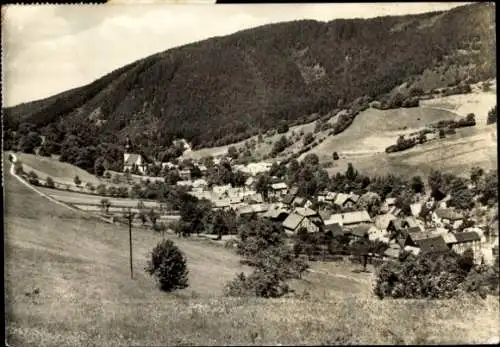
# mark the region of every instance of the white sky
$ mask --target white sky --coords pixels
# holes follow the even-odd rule
[[[354,4],[350,3],[328,4],[274,4],[248,5],[212,5],[209,0],[196,0],[196,4],[167,4],[163,1],[122,0],[103,5],[14,5],[2,6],[3,94],[3,105],[7,106],[42,98],[88,83],[113,70],[136,60],[166,49],[215,36],[227,35],[240,30],[269,23],[303,19],[312,19],[327,21],[339,18],[366,18],[379,16],[407,14],[449,9],[466,3],[392,3]]]

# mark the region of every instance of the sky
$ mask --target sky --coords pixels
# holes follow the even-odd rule
[[[3,105],[10,106],[46,97],[89,83],[115,69],[152,54],[174,47],[216,36],[226,35],[245,29],[271,23],[303,19],[329,21],[338,18],[366,18],[389,15],[398,15],[450,9],[466,3],[374,3],[301,4],[215,5],[209,0],[172,1],[178,4],[164,4],[169,1],[141,0],[115,0],[105,5],[12,5],[2,6],[2,55]]]

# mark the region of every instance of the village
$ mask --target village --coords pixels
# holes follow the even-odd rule
[[[230,211],[239,216],[248,216],[255,215],[281,224],[287,235],[296,235],[302,228],[311,233],[329,233],[333,236],[347,236],[353,241],[365,238],[385,243],[389,246],[383,253],[382,259],[397,259],[402,251],[410,252],[416,255],[446,251],[450,249],[461,255],[468,249],[473,251],[475,264],[491,264],[498,255],[498,219],[493,221],[485,216],[481,218],[448,206],[450,195],[445,195],[438,201],[428,193],[417,196],[417,200],[410,205],[411,214],[405,215],[395,206],[396,198],[388,197],[378,205],[377,213],[371,213],[359,203],[364,197],[353,193],[346,193],[324,190],[309,199],[299,196],[299,188],[294,185],[290,186],[282,179],[272,175],[265,193],[259,192],[257,187],[259,175],[268,174],[274,164],[270,161],[255,162],[245,165],[232,164],[232,170],[241,172],[247,177],[242,187],[234,187],[230,184],[222,185],[210,185],[206,178],[207,168],[202,161],[190,161],[190,165],[200,173],[195,178],[191,177],[191,170],[169,162],[161,164],[163,169],[178,170],[179,178],[175,185],[186,187],[191,195],[211,202],[214,210]],[[124,161],[124,173],[133,172],[144,174],[148,171],[148,165],[140,154],[128,152],[132,146],[128,141]],[[231,163],[231,156],[221,156],[213,159],[213,165],[218,165],[223,162]],[[364,196],[368,197],[374,193],[368,191]],[[486,211],[487,207],[481,206],[482,211]],[[424,205],[425,214],[421,213]]]

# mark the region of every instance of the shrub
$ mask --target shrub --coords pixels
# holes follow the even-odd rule
[[[82,182],[78,175],[77,174],[74,178],[74,182],[76,186],[80,186],[80,185]]]
[[[98,195],[102,195],[102,196],[106,195],[107,189],[106,185],[103,184],[99,184],[96,189]]]
[[[22,162],[19,160],[17,160],[14,164],[14,171],[16,175],[20,175],[24,174],[24,170]]]
[[[111,173],[108,171],[106,171],[103,176],[105,179],[110,179],[111,177]]]
[[[338,154],[339,153],[335,152],[333,154],[333,160],[338,160],[339,158]]]
[[[160,223],[155,223],[153,226],[153,230],[156,232],[164,232],[166,229],[166,225],[162,222],[158,222]]]
[[[50,177],[47,177],[46,180],[46,184],[45,182],[46,187],[50,188],[54,188],[55,186],[54,180]]]
[[[242,273],[238,274],[237,277],[227,284],[226,289],[226,295],[231,296],[254,296],[268,298],[274,298],[283,296],[289,292],[289,288],[287,284],[282,282],[274,273],[259,270],[255,271],[247,277]]]
[[[91,192],[95,191],[95,188],[93,184],[89,182],[87,182],[86,186],[87,190],[91,191]]]
[[[150,275],[155,277],[161,290],[168,292],[178,289],[182,289],[188,287],[188,272],[186,259],[184,255],[176,245],[170,240],[163,240],[157,244],[151,253],[151,259],[149,260],[145,270]]]

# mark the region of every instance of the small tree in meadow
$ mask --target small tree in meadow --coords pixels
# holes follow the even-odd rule
[[[101,199],[100,204],[101,202],[101,206],[103,210],[103,212],[108,213],[109,213],[109,209],[111,205],[110,201],[107,199]]]
[[[339,159],[339,156],[337,152],[334,152],[333,155],[333,160],[335,160],[335,161]]]
[[[53,180],[50,176],[46,178],[46,187],[50,188],[54,188],[55,186],[54,180]]]
[[[78,175],[77,174],[74,178],[74,182],[76,186],[80,186],[80,185],[82,182]]]
[[[188,275],[187,262],[185,256],[175,244],[171,240],[165,239],[158,243],[152,251],[151,255],[145,270],[150,275],[155,277],[161,290],[168,292],[178,289],[182,289],[188,287]]]

